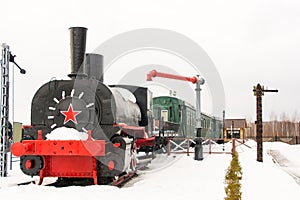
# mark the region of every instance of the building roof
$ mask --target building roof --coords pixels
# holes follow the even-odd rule
[[[224,129],[225,128],[231,128],[232,125],[233,127],[234,128],[246,128],[247,126],[247,124],[246,119],[225,119]]]

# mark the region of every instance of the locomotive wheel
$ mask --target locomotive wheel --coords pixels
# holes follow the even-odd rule
[[[20,167],[23,173],[27,175],[32,176],[39,175],[40,171],[44,166],[44,163],[42,157],[38,156],[28,156],[24,155],[26,156],[21,156],[20,161]]]
[[[122,158],[119,154],[112,152],[107,155],[105,161],[101,164],[105,164],[103,165],[107,166],[108,170],[114,174],[115,176],[120,174],[122,172],[124,165],[124,158]]]
[[[102,177],[112,177],[117,176],[121,174],[124,167],[124,158],[118,154],[113,152],[109,152],[105,157],[99,157],[99,161],[100,161],[98,165],[98,174]]]
[[[103,185],[109,184],[109,183],[113,181],[113,176],[110,175],[108,170],[107,166],[106,166],[100,161],[98,161],[102,158],[98,157],[97,166],[97,170],[98,184]]]
[[[126,143],[122,137],[123,136],[116,136],[112,138],[111,141],[114,145],[115,146],[120,148],[124,150],[126,149]]]

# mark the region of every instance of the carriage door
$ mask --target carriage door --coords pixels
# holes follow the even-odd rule
[[[163,119],[163,121],[168,121],[168,110],[161,110],[161,116]]]

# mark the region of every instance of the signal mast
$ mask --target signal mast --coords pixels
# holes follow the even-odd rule
[[[26,73],[25,69],[20,68],[18,64],[14,61],[15,55],[12,55],[10,51],[9,50],[9,46],[4,43],[1,46],[2,50],[1,69],[1,92],[0,90],[1,96],[0,95],[1,100],[0,123],[1,127],[0,138],[0,177],[6,177],[7,175],[7,154],[9,151],[9,133],[8,135],[9,129],[9,62],[11,62],[15,64],[20,70],[21,75]]]

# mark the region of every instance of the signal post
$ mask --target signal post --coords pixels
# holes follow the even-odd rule
[[[256,114],[257,118],[255,124],[256,122],[256,132],[257,150],[257,161],[259,162],[263,162],[263,145],[262,140],[263,130],[262,111],[262,97],[264,94],[264,92],[278,92],[278,90],[272,90],[264,89],[264,86],[262,86],[259,84],[256,85],[258,86],[254,86],[253,93],[254,91],[254,96],[256,96]]]

